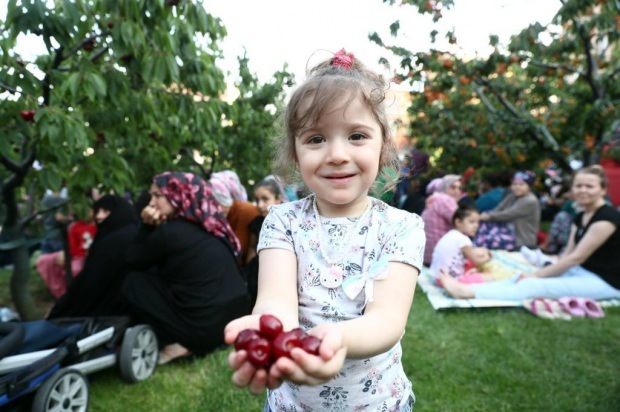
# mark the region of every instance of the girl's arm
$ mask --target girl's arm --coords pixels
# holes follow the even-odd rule
[[[466,259],[470,261],[476,266],[481,265],[491,260],[492,256],[490,250],[484,247],[476,247],[468,245],[461,248],[461,250]]]
[[[314,328],[319,330],[324,327],[328,329],[336,328],[343,335],[343,345],[347,350],[347,358],[365,358],[374,356],[385,352],[394,346],[401,338],[406,326],[414,295],[419,270],[407,264],[398,262],[389,262],[388,267],[388,276],[384,279],[374,281],[374,300],[367,305],[363,316],[358,318],[336,324],[325,324]]]
[[[374,300],[367,305],[363,316],[347,321],[336,323],[323,323],[309,332],[321,339],[320,356],[313,356],[298,348],[291,350],[292,359],[280,358],[269,373],[273,383],[288,380],[299,384],[318,385],[332,379],[342,368],[345,358],[368,358],[385,352],[391,348],[400,340],[405,329],[414,294],[419,271],[412,266],[397,262],[390,262],[388,266],[388,277],[374,282]]]
[[[574,266],[582,264],[586,260],[613,234],[616,229],[615,225],[608,221],[599,221],[594,223],[590,226],[582,239],[568,252],[562,255],[555,264],[550,265],[530,274],[528,277],[549,277],[558,276]],[[574,226],[571,230],[571,243],[573,237],[574,231]]]
[[[284,330],[289,330],[298,326],[297,264],[297,258],[292,251],[281,249],[272,248],[259,251],[259,270],[257,299],[252,315],[245,316],[232,321],[226,326],[224,333],[226,343],[232,344],[242,330],[249,328],[259,329],[259,320],[261,314],[271,314],[277,317],[282,321]],[[267,388],[277,388],[282,382],[281,375],[269,373],[262,369],[257,369],[248,362],[245,351],[231,351],[228,361],[234,372],[232,378],[234,384],[240,387],[247,387],[251,393],[260,394]],[[273,365],[271,370],[276,369]]]

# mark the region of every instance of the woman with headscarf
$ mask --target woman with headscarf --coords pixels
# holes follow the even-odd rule
[[[93,204],[94,217],[97,227],[97,232],[87,254],[82,271],[70,284],[65,294],[58,300],[49,313],[47,318],[128,315],[127,305],[120,295],[121,285],[128,271],[124,256],[128,246],[132,243],[136,235],[138,222],[137,214],[133,206],[124,198],[114,195],[105,195]]]
[[[239,255],[239,262],[244,266],[256,256],[256,251],[251,244],[251,234],[249,228],[250,223],[261,214],[255,206],[248,201],[247,192],[236,173],[230,170],[214,173],[210,177],[210,183],[212,187],[213,196],[223,210],[225,216],[240,242],[241,248]]]
[[[478,246],[484,246],[490,249],[501,249],[512,250],[523,246],[535,248],[537,244],[537,235],[540,224],[541,210],[539,199],[532,191],[532,187],[535,181],[535,174],[530,171],[518,171],[513,176],[510,191],[492,211],[482,213],[480,217],[481,225],[474,239],[474,244]]]
[[[204,355],[224,344],[224,327],[231,320],[250,313],[249,297],[236,256],[240,249],[239,241],[226,219],[219,205],[213,197],[211,187],[201,178],[191,173],[175,172],[165,172],[154,177],[150,190],[151,198],[149,204],[141,211],[142,224],[135,242],[129,249],[127,255],[128,264],[137,272],[129,274],[123,287],[123,293],[129,302],[133,322],[149,324],[154,329],[163,348],[160,353],[160,364],[189,355]]]
[[[452,219],[455,212],[458,208],[458,201],[461,197],[462,193],[462,185],[460,175],[449,174],[443,177],[440,181],[434,180],[435,183],[431,182],[434,190],[427,199],[424,210],[422,212],[421,216],[424,221],[424,228],[426,236],[426,243],[424,255],[424,264],[428,266],[431,264],[433,251],[439,239],[449,231],[452,227]]]

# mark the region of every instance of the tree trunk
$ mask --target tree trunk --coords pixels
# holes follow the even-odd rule
[[[27,243],[14,249],[12,253],[13,257],[13,263],[14,267],[10,285],[12,298],[17,311],[20,315],[22,321],[36,320],[38,316],[34,302],[29,290],[30,266],[30,258]]]

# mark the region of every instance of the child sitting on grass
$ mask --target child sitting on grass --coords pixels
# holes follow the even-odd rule
[[[491,252],[485,247],[474,247],[472,240],[478,229],[480,221],[480,214],[475,207],[464,205],[458,208],[453,215],[452,220],[453,228],[440,238],[433,253],[430,269],[433,276],[437,278],[442,271],[464,283],[479,283],[488,280],[494,280],[493,276],[480,273],[479,268],[491,259]]]

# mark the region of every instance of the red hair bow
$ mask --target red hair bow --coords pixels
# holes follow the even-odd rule
[[[353,53],[346,53],[344,48],[337,52],[332,60],[332,65],[335,67],[340,67],[346,70],[349,70],[353,67],[354,57]]]

